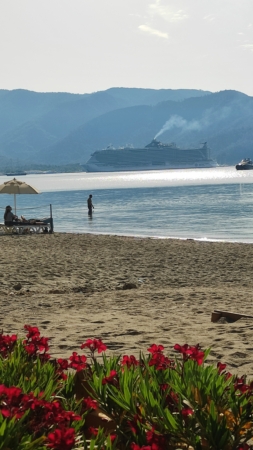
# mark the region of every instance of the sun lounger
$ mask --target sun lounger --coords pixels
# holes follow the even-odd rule
[[[53,233],[52,220],[51,218],[45,218],[43,219],[32,219],[22,222],[15,222],[10,226],[8,226],[4,224],[0,224],[0,233],[3,234],[20,234],[18,235],[29,233],[35,234],[44,233]]]
[[[3,234],[12,234],[14,231],[12,226],[8,226],[4,224],[0,224],[0,233]]]

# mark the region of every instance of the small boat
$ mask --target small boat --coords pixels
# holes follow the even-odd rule
[[[8,176],[23,176],[27,174],[27,173],[23,171],[20,171],[16,172],[9,172],[4,175]]]
[[[251,159],[250,158],[246,158],[244,159],[239,163],[235,166],[236,170],[252,170],[253,168],[253,163]]]

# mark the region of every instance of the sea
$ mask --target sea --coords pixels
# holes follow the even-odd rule
[[[203,169],[196,169],[95,173],[28,174],[16,178],[34,186],[41,192],[37,195],[16,195],[17,215],[22,215],[27,219],[39,219],[49,217],[51,208],[55,232],[105,234],[141,237],[190,239],[210,241],[219,241],[253,243],[253,171],[236,171],[234,166]],[[0,194],[0,216],[4,214],[5,207],[10,204],[14,208],[14,196],[9,194]],[[87,200],[90,193],[93,197],[94,210],[92,217],[88,217]],[[0,185],[14,177],[0,176]]]

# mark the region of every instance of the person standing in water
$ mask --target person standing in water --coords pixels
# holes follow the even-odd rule
[[[92,201],[92,195],[90,194],[87,200],[88,211],[88,215],[91,216],[92,214],[92,209],[94,209],[94,207]]]

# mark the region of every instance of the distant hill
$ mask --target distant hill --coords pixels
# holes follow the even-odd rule
[[[77,129],[62,140],[40,153],[37,157],[42,163],[49,159],[53,164],[60,160],[64,164],[78,162],[82,163],[86,162],[92,152],[112,144],[116,147],[131,143],[136,147],[142,147],[146,145],[155,137],[164,142],[176,142],[178,146],[187,147],[195,147],[200,145],[203,141],[207,141],[212,150],[212,155],[221,164],[234,164],[244,157],[253,155],[252,141],[253,133],[253,98],[235,91],[224,91],[200,97],[193,97],[180,101],[166,101],[153,106],[146,105],[123,108],[109,112],[93,119]]]
[[[206,95],[210,92],[194,90],[163,90],[141,89],[112,88],[104,91],[81,95],[66,93],[40,93],[23,90],[0,90],[0,157],[6,157],[10,166],[17,166],[40,162],[52,164],[51,157],[46,162],[47,156],[43,157],[44,152],[50,154],[51,148],[80,127],[97,117],[112,111],[141,104],[153,105],[162,100],[175,99],[179,100],[193,96]],[[61,158],[57,161],[53,158],[57,165],[62,164]]]
[[[176,142],[178,146],[190,147],[197,146],[203,141],[207,141],[212,150],[212,156],[216,157],[220,164],[234,164],[244,157],[253,157],[253,98],[236,91],[223,91],[216,93],[197,90],[177,90],[163,89],[159,90],[131,88],[112,88],[105,91],[81,95],[66,93],[39,93],[23,90],[6,91],[0,89],[0,171],[5,167],[23,167],[34,165],[60,165],[85,163],[94,150],[105,148],[111,143],[116,147],[131,143],[135,146],[145,146],[155,137],[164,142]]]

